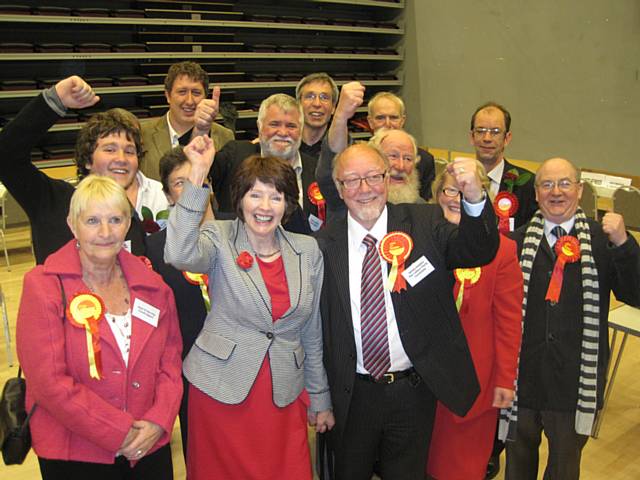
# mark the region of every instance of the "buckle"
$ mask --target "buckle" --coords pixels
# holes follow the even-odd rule
[[[396,379],[394,373],[390,372],[382,375],[379,380],[380,383],[389,384],[394,383]]]

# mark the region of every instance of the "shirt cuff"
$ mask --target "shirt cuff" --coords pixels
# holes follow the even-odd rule
[[[43,91],[43,98],[50,108],[60,116],[63,117],[66,115],[67,109],[62,102],[57,93],[54,86],[53,86]]]
[[[468,216],[475,217],[479,217],[483,211],[486,201],[487,196],[485,192],[483,199],[477,203],[471,203],[462,198],[462,203],[464,209]]]

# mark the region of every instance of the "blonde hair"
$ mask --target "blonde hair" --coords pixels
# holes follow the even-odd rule
[[[91,204],[95,204],[109,206],[121,210],[124,215],[130,220],[132,215],[132,208],[125,191],[117,182],[109,177],[94,175],[90,175],[79,183],[71,199],[68,217],[70,223],[75,227],[80,216]]]
[[[382,99],[386,99],[394,103],[397,107],[399,111],[401,117],[405,117],[406,115],[405,105],[402,99],[398,96],[391,92],[386,91],[382,91],[375,94],[369,101],[367,106],[368,110],[368,116],[373,118],[373,112],[374,106],[377,101]]]

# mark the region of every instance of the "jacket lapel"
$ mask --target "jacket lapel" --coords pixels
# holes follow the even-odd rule
[[[404,213],[391,204],[387,204],[388,210],[388,217],[387,232],[400,231],[405,233],[411,236],[414,242],[414,249],[415,247],[415,239],[413,239],[412,234],[411,223]],[[396,319],[400,318],[400,312],[403,304],[402,299],[402,292],[398,293],[392,293],[391,296],[394,307],[394,311],[396,312]],[[413,253],[412,251],[405,263],[405,267],[410,265],[410,259]],[[386,270],[389,271],[389,266]],[[412,288],[409,285],[408,288]]]
[[[152,304],[145,299],[139,297],[133,289],[131,290],[132,312],[131,318],[132,324],[131,339],[128,366],[129,368],[133,367],[138,359],[151,335],[156,328],[145,321],[134,315],[133,307],[138,299],[157,308],[158,306]],[[110,326],[106,328],[110,330]]]
[[[325,251],[324,262],[334,272],[336,280],[336,288],[339,300],[342,304],[343,310],[345,313],[345,319],[352,328],[347,329],[353,334],[350,297],[349,282],[349,265],[348,246],[347,217],[345,216],[335,223],[329,236],[329,240],[328,247]]]
[[[291,314],[298,308],[300,300],[302,284],[302,275],[301,254],[290,241],[286,232],[279,226],[277,233],[281,249],[281,253],[287,280],[290,299],[290,307],[281,318],[283,318]]]
[[[154,131],[153,136],[153,147],[156,151],[156,155],[159,159],[163,154],[171,149],[170,136],[168,128],[166,114],[159,119],[159,120]]]

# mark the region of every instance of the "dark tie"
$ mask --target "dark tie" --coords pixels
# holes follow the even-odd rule
[[[361,289],[361,331],[363,360],[364,368],[376,379],[389,370],[390,366],[390,361],[385,304],[383,286],[382,270],[378,253],[376,247],[376,240],[372,235],[368,235],[362,240],[367,249],[362,266]]]
[[[551,231],[552,234],[556,237],[556,241],[561,237],[567,235],[567,234],[563,227],[559,226],[555,226]],[[555,246],[555,241],[554,244]]]

